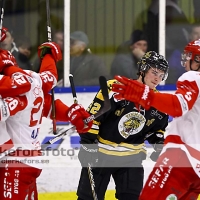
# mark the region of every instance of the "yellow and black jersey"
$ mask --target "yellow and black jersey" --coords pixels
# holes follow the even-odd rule
[[[146,153],[144,142],[145,139],[155,138],[157,139],[151,139],[151,143],[157,142],[162,139],[163,141],[163,134],[168,124],[168,115],[159,111],[152,107],[148,110],[146,110],[141,106],[129,101],[123,100],[119,101],[114,98],[115,93],[111,91],[112,85],[117,80],[111,80],[107,82],[108,86],[109,97],[111,104],[111,109],[107,112],[95,120],[91,129],[85,134],[81,134],[81,139],[86,139],[92,142],[98,139],[99,150],[102,154],[116,156],[128,156],[137,154],[141,152]],[[98,112],[104,104],[104,100],[102,94],[100,90],[96,95],[93,101],[90,105],[87,110],[90,114],[94,114]],[[150,136],[157,133],[158,137],[152,137]]]

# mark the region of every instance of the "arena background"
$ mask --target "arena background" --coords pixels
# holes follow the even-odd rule
[[[59,30],[64,30],[64,41],[65,45],[64,58],[64,74],[65,76],[64,85],[69,86],[68,76],[69,72],[69,35],[71,31],[80,30],[86,32],[90,40],[90,48],[92,52],[101,57],[104,61],[108,69],[114,57],[116,48],[123,42],[129,39],[131,32],[135,29],[142,29],[144,24],[147,20],[147,10],[152,0],[71,0],[49,0],[51,12],[51,23],[52,31]],[[50,161],[50,165],[46,165],[41,175],[38,179],[39,200],[49,199],[50,200],[76,200],[75,192],[77,187],[80,171],[80,165],[77,159],[78,148],[74,150],[74,140],[78,139],[75,132],[71,137],[67,136],[61,144],[55,145],[55,151],[65,147],[69,155],[65,156],[56,156],[49,153],[46,159]],[[6,0],[5,4],[3,25],[9,28],[14,34],[14,36],[21,35],[25,35],[29,37],[32,45],[31,61],[34,61],[37,56],[37,46],[46,41],[47,41],[46,20],[46,11],[45,0]],[[165,55],[165,25],[164,21],[165,13],[165,0],[160,0],[160,13],[159,40],[160,46],[159,53]],[[190,24],[200,21],[199,12],[197,17],[194,16],[194,8],[192,0],[179,0],[178,4],[185,14]],[[77,88],[78,101],[86,108],[92,100],[98,88]],[[50,120],[44,119],[39,137],[43,141],[53,137],[52,132],[52,125]],[[56,97],[62,99],[66,104],[71,105],[73,101],[69,88],[56,88]],[[105,200],[114,200],[114,187],[113,180],[111,180]],[[145,166],[145,180],[154,163],[147,159],[144,164]],[[158,87],[160,91],[174,92],[175,86],[170,86],[166,85]],[[62,124],[58,123],[57,127],[60,132],[70,127],[70,124]],[[149,147],[149,153],[153,150]]]

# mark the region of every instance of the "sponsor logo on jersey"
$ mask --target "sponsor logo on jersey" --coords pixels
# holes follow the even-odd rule
[[[13,184],[10,179],[6,178],[10,176],[10,173],[6,171],[8,171],[7,164],[5,166],[5,172],[3,176],[4,176],[3,178],[4,182],[2,188],[3,186],[3,194],[4,198],[11,199],[12,199],[12,191],[13,189],[12,186],[13,188],[12,184]]]
[[[35,198],[35,192],[33,191],[31,195],[31,200],[34,200]]]
[[[10,60],[3,60],[3,63],[7,65],[8,64],[14,65],[14,63]]]
[[[26,76],[28,80],[32,85],[33,82],[33,80],[30,76]]]
[[[6,118],[8,116],[9,110],[7,105],[5,101],[3,100],[2,99],[2,104],[4,105],[1,106],[2,114],[2,118]]]
[[[184,113],[188,111],[188,106],[186,102],[186,101],[183,96],[178,94],[177,96],[181,104],[181,106],[183,113]]]
[[[137,134],[137,133],[141,131],[145,124],[146,120],[144,116],[140,113],[136,112],[129,112],[120,119],[118,126],[119,133],[120,133],[122,137],[127,138],[131,135]]]
[[[29,197],[28,193],[25,198],[25,200],[28,200]]]
[[[166,200],[177,200],[178,199],[176,195],[175,194],[171,194],[167,196]]]
[[[151,112],[151,116],[155,116],[156,117],[160,120],[164,119],[162,118],[164,117],[160,114],[159,114],[157,110],[152,110]]]
[[[163,134],[159,133],[158,133],[155,135],[159,138],[163,138],[165,136]]]
[[[169,164],[169,160],[171,160],[167,157],[164,157],[162,161],[159,165],[159,166],[154,172],[151,179],[148,184],[148,186],[152,189],[154,189],[158,183],[159,183],[158,187],[160,188],[164,188],[165,184],[167,181],[170,175],[172,168],[173,168],[172,165]]]
[[[148,86],[146,84],[145,87],[144,92],[141,98],[142,99],[146,100],[148,97],[149,92],[150,90]]]

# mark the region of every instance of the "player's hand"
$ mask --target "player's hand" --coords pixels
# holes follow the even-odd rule
[[[114,97],[119,100],[121,100],[125,99],[129,101],[131,101],[135,103],[138,103],[146,109],[149,109],[151,105],[151,103],[154,93],[147,85],[140,83],[136,80],[132,80],[122,76],[115,76],[115,79],[120,82],[118,83],[114,83],[112,86],[112,91],[117,93]]]
[[[46,42],[42,44],[38,47],[38,55],[41,59],[42,58],[47,54],[51,54],[53,57],[56,63],[57,62],[61,60],[62,60],[62,53],[60,48],[59,45],[54,42]]]
[[[68,110],[67,115],[69,119],[70,122],[75,126],[76,126],[76,128],[78,133],[84,133],[86,132],[91,128],[93,121],[89,122],[90,123],[85,124],[83,120],[89,117],[90,115],[84,108],[82,105],[78,104],[73,104]]]
[[[1,33],[0,42],[3,42],[4,41],[6,37],[6,32],[9,30],[7,28],[3,27],[2,28]]]
[[[14,57],[10,52],[11,51],[3,50],[1,48],[0,53],[0,71],[1,73],[4,69],[5,68],[11,66],[17,66],[17,65],[16,61]]]
[[[88,162],[92,167],[96,167],[98,162],[98,145],[94,143],[91,143],[89,144],[84,141],[81,140],[81,145],[80,150],[78,154],[78,158],[80,162],[82,167],[88,167]]]

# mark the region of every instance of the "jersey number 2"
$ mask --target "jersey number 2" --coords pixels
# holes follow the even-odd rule
[[[34,126],[39,122],[37,121],[41,122],[42,117],[42,113],[39,117],[39,119],[32,119],[34,118],[33,115],[38,113],[40,111],[43,100],[42,97],[37,97],[33,103],[35,107],[31,110],[31,114],[30,125],[28,126],[32,127]]]

